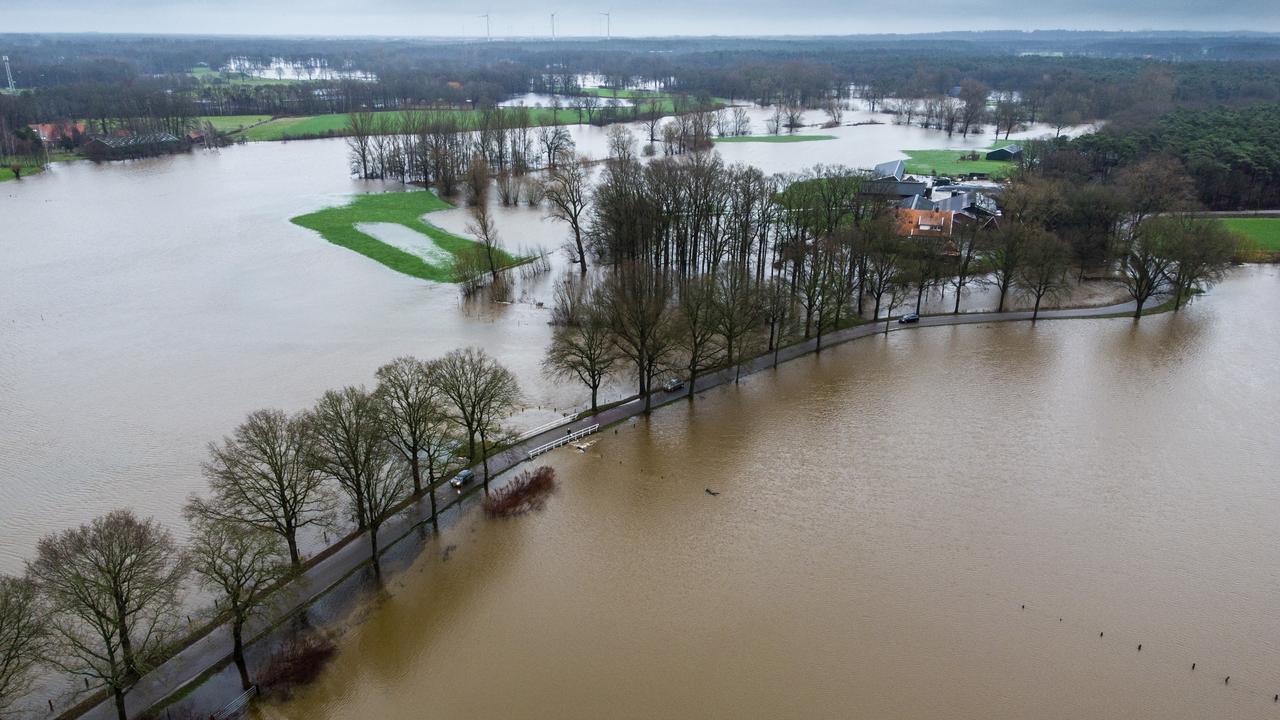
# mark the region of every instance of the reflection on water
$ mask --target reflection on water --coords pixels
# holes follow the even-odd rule
[[[857,341],[669,408],[606,435],[585,454],[563,449],[548,456],[563,484],[544,511],[512,521],[489,522],[476,512],[445,532],[341,641],[342,653],[318,683],[287,704],[267,707],[260,718],[418,717],[426,707],[440,717],[756,717],[1143,718],[1272,717],[1279,659],[1280,487],[1274,484],[1280,403],[1271,360],[1280,352],[1280,320],[1273,311],[1280,270],[1245,268],[1184,313],[1131,320],[1060,321],[927,329]]]

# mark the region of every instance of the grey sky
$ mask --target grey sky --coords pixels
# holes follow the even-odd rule
[[[1066,29],[1129,30],[1155,29],[1280,31],[1280,14],[1271,0],[1086,0],[1057,3],[1011,3],[994,0],[941,0],[929,3],[890,3],[879,0],[661,0],[625,4],[612,0],[465,0],[461,3],[438,0],[62,0],[54,3],[12,1],[0,14],[1,32],[79,31],[268,34],[481,36],[486,26],[478,15],[489,12],[494,36],[525,36],[550,34],[549,13],[556,11],[558,35],[604,35],[605,21],[600,11],[611,10],[614,35],[743,35],[905,33],[956,30],[1059,28]]]

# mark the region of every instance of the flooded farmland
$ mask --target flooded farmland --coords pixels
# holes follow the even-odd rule
[[[604,435],[586,453],[565,448],[547,457],[562,481],[545,510],[510,521],[488,521],[476,510],[449,525],[410,570],[393,578],[386,595],[356,613],[331,667],[290,703],[266,705],[260,719],[417,716],[539,718],[653,717],[1272,718],[1280,658],[1280,488],[1275,481],[1280,398],[1271,370],[1280,347],[1280,321],[1270,309],[1280,285],[1276,267],[1249,267],[1238,271],[1188,311],[1143,319],[1077,320],[932,328],[864,339],[709,392],[695,403],[670,406]]]

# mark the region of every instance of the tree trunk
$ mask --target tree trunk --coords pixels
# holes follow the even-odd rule
[[[1040,306],[1042,297],[1043,296],[1037,294],[1033,310],[1033,316],[1032,320],[1033,324],[1034,324],[1038,317],[1038,310]]]
[[[236,621],[233,627],[233,658],[239,674],[242,686],[242,690],[248,690],[251,685],[243,650],[242,625],[242,621]]]
[[[119,720],[127,720],[127,712],[125,704],[125,697],[123,692],[118,688],[113,688],[113,692],[118,719]]]
[[[369,533],[371,553],[371,558],[374,571],[376,577],[381,577],[381,570],[379,556],[377,536],[377,525],[371,524],[369,529]]]
[[[1136,300],[1136,308],[1134,316],[1134,319],[1140,319],[1145,302],[1146,298],[1144,297]]]
[[[598,396],[598,384],[591,386],[591,410],[592,414],[596,414],[598,411],[598,404],[597,400]]]
[[[581,237],[581,233],[578,224],[575,222],[573,226],[575,241],[579,259],[580,268],[580,272],[583,276],[587,273],[588,269],[587,261],[585,259],[585,252]]]
[[[119,637],[123,661],[127,677],[136,678],[140,676],[134,655],[129,630],[127,611],[123,599],[117,596],[116,601],[117,621],[119,625]]]
[[[286,537],[291,563],[295,568],[300,567],[300,556],[297,543],[296,534],[294,530],[290,529]]]
[[[958,314],[961,298],[962,289],[964,284],[962,278],[961,281],[957,283],[956,290],[953,312],[953,314]]]
[[[1000,292],[997,312],[1003,312],[1007,293],[1007,284],[1002,282],[1000,286]]]
[[[420,462],[418,454],[415,450],[411,455],[410,464],[415,495],[420,495],[422,491]]]

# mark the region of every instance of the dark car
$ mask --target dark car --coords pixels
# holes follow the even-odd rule
[[[898,322],[901,324],[918,323],[921,317],[916,313],[909,313],[901,317]]]
[[[474,472],[469,469],[463,469],[454,476],[450,481],[451,486],[459,489],[469,482],[474,479]]]
[[[667,392],[673,392],[684,387],[684,381],[678,377],[671,377],[663,385],[663,389]]]

